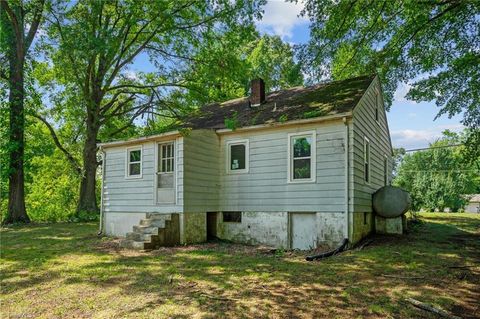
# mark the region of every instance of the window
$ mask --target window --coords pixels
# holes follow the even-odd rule
[[[174,171],[174,145],[173,143],[170,143],[166,144],[161,144],[160,147],[160,163],[159,171],[162,173],[170,173]]]
[[[388,184],[388,159],[386,155],[384,155],[384,186],[387,186]]]
[[[242,212],[223,212],[223,222],[230,222],[241,223]]]
[[[370,143],[367,137],[365,137],[364,140],[364,178],[366,183],[369,183],[370,181]]]
[[[231,173],[244,173],[248,172],[249,166],[249,144],[248,140],[243,140],[239,141],[231,141],[227,143],[227,171]]]
[[[141,178],[142,176],[142,148],[140,147],[135,147],[133,148],[127,148],[127,158],[126,177],[129,178]]]
[[[289,163],[288,168],[289,182],[310,182],[315,181],[315,132],[310,132],[289,134]]]

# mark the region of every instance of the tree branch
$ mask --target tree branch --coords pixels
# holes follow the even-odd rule
[[[45,119],[39,115],[35,114],[30,115],[38,119],[45,124],[45,125],[48,129],[55,144],[65,155],[77,173],[80,175],[82,174],[82,169],[78,162],[73,156],[73,155],[66,150],[61,144],[55,131],[49,122]]]
[[[25,51],[28,51],[29,48],[37,31],[41,21],[43,15],[43,11],[45,0],[40,0],[40,3],[36,7],[31,25],[26,37],[25,42]]]

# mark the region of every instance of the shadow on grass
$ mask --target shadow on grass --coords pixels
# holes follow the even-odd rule
[[[100,290],[119,289],[122,298],[132,299],[144,296],[145,300],[128,309],[116,310],[115,317],[125,317],[147,312],[166,305],[188,306],[202,311],[206,317],[231,316],[242,314],[246,317],[299,317],[304,316],[375,317],[398,314],[400,318],[417,317],[421,319],[423,315],[400,303],[402,299],[411,295],[420,300],[437,304],[465,318],[475,318],[475,306],[478,302],[480,281],[477,268],[448,268],[454,266],[477,265],[480,260],[480,242],[477,234],[466,232],[451,224],[428,222],[403,238],[376,236],[374,243],[360,251],[351,251],[325,260],[308,263],[300,256],[278,256],[259,253],[247,253],[228,244],[204,245],[192,250],[181,247],[168,250],[130,255],[121,250],[109,251],[98,249],[102,241],[95,236],[95,227],[91,224],[66,224],[28,227],[24,229],[8,229],[2,233],[2,259],[8,263],[2,271],[3,294],[16,293],[54,281],[63,286],[90,285]],[[191,317],[180,310],[174,317]]]

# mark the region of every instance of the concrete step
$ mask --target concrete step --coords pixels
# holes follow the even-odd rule
[[[133,232],[141,234],[152,234],[157,235],[158,233],[158,229],[160,228],[153,226],[148,226],[138,225],[134,225],[133,228]]]
[[[177,213],[171,214],[147,213],[145,218],[140,220],[139,225],[133,225],[133,231],[126,234],[126,238],[120,242],[120,247],[137,250],[149,250],[164,246],[173,246],[179,244],[179,216]]]
[[[165,228],[165,224],[166,220],[164,219],[142,219],[141,221],[140,219],[139,225],[144,226],[152,226],[160,228]]]
[[[171,220],[172,217],[171,214],[152,213],[147,213],[146,215],[146,219],[157,220]]]
[[[146,249],[145,247],[145,243],[141,241],[137,241],[129,239],[125,239],[120,242],[120,247],[129,249],[138,250],[142,250]]]
[[[157,236],[152,234],[147,234],[132,232],[130,232],[126,234],[126,239],[137,241],[150,242],[152,241],[152,236]]]

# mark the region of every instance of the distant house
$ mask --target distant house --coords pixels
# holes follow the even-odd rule
[[[465,207],[465,212],[472,213],[480,213],[480,194],[472,194],[474,195],[469,195],[469,201]]]
[[[321,84],[310,87],[297,87],[265,94],[263,81],[259,79],[252,81],[251,96],[206,106],[180,130],[129,140],[98,144],[104,159],[102,206],[103,214],[102,222],[107,235],[126,236],[125,246],[137,248],[151,248],[167,244],[204,242],[208,236],[240,242],[296,249],[311,249],[323,244],[336,245],[347,237],[353,244],[373,230],[372,194],[381,187],[390,183],[392,149],[380,82],[377,76],[364,76],[345,80]]]

